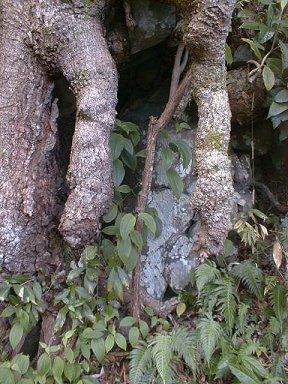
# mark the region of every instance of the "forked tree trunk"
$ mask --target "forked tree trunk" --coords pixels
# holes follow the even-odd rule
[[[73,246],[81,246],[96,239],[99,218],[109,206],[112,197],[111,162],[108,141],[111,128],[114,124],[117,88],[117,73],[103,36],[100,16],[104,2],[100,0],[95,7],[88,10],[75,0],[75,4],[65,4],[58,0],[0,0],[0,47],[0,157],[0,265],[2,272],[32,272],[38,270],[40,265],[58,265],[57,252],[58,245],[52,242],[52,233],[55,229],[57,165],[55,159],[57,148],[57,106],[52,101],[51,93],[53,86],[51,75],[62,73],[70,83],[77,100],[77,118],[68,173],[70,194],[61,219],[60,230],[66,240]]]

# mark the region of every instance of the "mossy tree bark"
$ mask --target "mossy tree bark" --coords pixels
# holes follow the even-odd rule
[[[195,250],[202,256],[216,255],[223,250],[223,245],[231,226],[232,200],[233,188],[230,161],[228,155],[228,148],[230,136],[230,124],[231,116],[226,85],[226,75],[224,47],[230,23],[236,0],[197,0],[190,2],[175,1],[173,2],[180,7],[184,17],[184,40],[191,53],[192,61],[192,94],[197,104],[199,118],[197,130],[195,148],[197,182],[192,200],[194,207],[199,213],[201,221],[201,226],[195,246]]]
[[[111,161],[108,142],[111,129],[114,123],[117,94],[117,72],[103,35],[101,20],[101,15],[105,2],[99,0],[94,7],[85,10],[82,2],[76,0],[68,4],[57,0],[0,0],[0,37],[1,41],[0,64],[0,157],[0,265],[2,272],[32,272],[38,270],[40,265],[59,265],[57,254],[57,245],[53,246],[51,239],[55,228],[57,164],[55,158],[57,150],[57,104],[52,102],[53,75],[63,74],[70,83],[77,100],[77,118],[68,173],[70,192],[60,223],[60,231],[68,242],[73,246],[81,246],[96,239],[99,218],[109,206],[112,198]]]

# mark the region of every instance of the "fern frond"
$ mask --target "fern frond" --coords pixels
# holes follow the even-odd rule
[[[238,324],[240,332],[243,333],[244,331],[245,325],[247,322],[247,315],[249,307],[248,305],[244,303],[240,303],[238,307]]]
[[[180,358],[184,360],[184,361],[191,370],[194,377],[195,378],[199,370],[199,366],[200,358],[198,350],[198,341],[197,336],[195,332],[184,328],[178,328],[173,331],[172,336],[172,348],[173,352],[177,354]]]
[[[141,384],[145,383],[145,377],[150,370],[151,373],[152,367],[152,359],[151,348],[148,347],[146,343],[136,347],[131,351],[130,355],[129,372],[129,376],[131,384]]]
[[[283,285],[277,284],[273,289],[270,295],[271,302],[276,316],[280,323],[281,325],[282,323],[284,318],[287,313],[287,289]]]
[[[216,349],[217,344],[223,332],[221,327],[219,323],[213,319],[211,315],[205,318],[201,318],[197,328],[199,332],[199,336],[201,345],[204,355],[206,361],[209,366],[211,358],[213,354]]]
[[[168,384],[172,382],[175,376],[173,369],[173,364],[171,363],[172,359],[172,339],[171,335],[161,335],[156,336],[154,340],[150,343],[149,347],[152,347],[152,351],[151,351],[154,363],[155,363],[157,371],[163,382],[163,384]]]
[[[220,277],[220,272],[217,268],[216,263],[210,260],[208,260],[208,261],[202,264],[196,269],[195,273],[196,281],[196,285],[198,290],[198,294],[201,294],[200,293],[207,283],[215,280]]]
[[[237,306],[239,299],[234,282],[231,277],[226,277],[218,280],[217,282],[217,286],[214,292],[217,296],[218,300],[217,301],[218,307],[221,311],[223,313],[228,332],[231,333],[234,325]]]
[[[230,369],[233,375],[238,379],[240,383],[247,384],[261,384],[262,380],[261,382],[258,377],[255,374],[248,370],[244,367],[238,364],[234,364],[230,363],[229,366]]]
[[[232,274],[240,279],[246,286],[250,291],[253,294],[260,300],[264,299],[263,298],[263,284],[264,278],[261,269],[255,265],[250,261],[248,260],[234,266],[232,270]]]
[[[272,353],[272,364],[273,362],[272,368],[272,372],[274,376],[278,376],[284,379],[285,377],[287,380],[287,372],[286,374],[285,369],[287,362],[287,361],[285,357],[285,354],[276,353]]]

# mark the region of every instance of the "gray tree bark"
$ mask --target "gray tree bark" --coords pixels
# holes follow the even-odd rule
[[[70,192],[60,223],[60,231],[65,239],[74,247],[81,246],[96,239],[99,218],[109,206],[112,197],[111,162],[108,141],[111,128],[114,123],[117,94],[117,72],[104,38],[101,22],[101,14],[105,1],[100,1],[93,7],[86,9],[80,0],[67,4],[57,0],[0,0],[0,37],[1,41],[0,62],[0,254],[0,266],[3,272],[32,272],[38,270],[41,265],[59,265],[58,252],[59,246],[51,241],[52,235],[55,230],[57,165],[55,158],[57,147],[57,105],[52,102],[51,92],[53,88],[52,75],[62,73],[70,83],[77,100],[77,118],[68,173]]]

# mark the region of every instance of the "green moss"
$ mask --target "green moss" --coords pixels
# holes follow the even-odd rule
[[[224,138],[222,133],[216,133],[214,134],[209,136],[208,139],[209,144],[213,144],[211,145],[217,150],[222,150],[223,146],[222,142]]]

